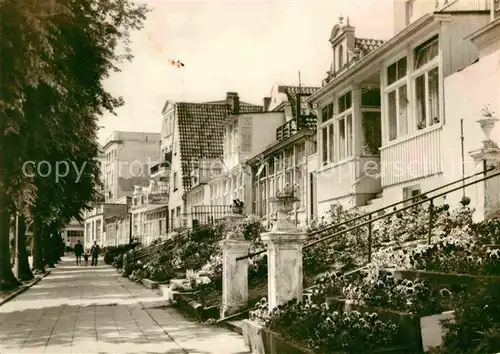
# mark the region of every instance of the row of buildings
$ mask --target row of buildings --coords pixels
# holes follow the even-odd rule
[[[340,18],[330,33],[329,44],[332,49],[332,59],[323,81],[316,88],[299,85],[280,85],[258,105],[247,103],[235,92],[228,92],[222,101],[192,103],[167,101],[161,111],[162,133],[139,133],[115,132],[103,147],[102,161],[105,202],[87,213],[84,227],[86,245],[95,240],[104,245],[121,244],[135,238],[146,244],[169,233],[210,223],[228,213],[235,198],[245,202],[245,214],[257,214],[265,221],[271,221],[274,214],[268,200],[287,184],[297,184],[300,198],[290,217],[303,225],[326,214],[335,203],[373,210],[471,174],[478,168],[468,152],[481,146],[484,136],[478,123],[483,107],[498,113],[500,105],[500,0],[458,0],[452,1],[394,0],[394,36],[387,41],[357,37],[355,29],[348,19]],[[467,192],[481,213],[481,204],[474,189]],[[449,204],[459,203],[461,192],[447,196]],[[494,128],[492,140],[498,141],[498,131]]]

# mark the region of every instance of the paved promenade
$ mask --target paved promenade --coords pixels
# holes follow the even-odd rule
[[[182,353],[205,354],[240,354],[249,353],[245,347],[241,336],[227,330],[211,325],[200,324],[187,319],[175,309],[164,307],[159,295],[118,275],[114,269],[101,263],[98,267],[77,267],[72,260],[64,258],[62,263],[47,277],[27,291],[0,307],[0,354],[37,353],[53,354],[57,353],[86,354],[150,354],[159,353],[172,354]]]

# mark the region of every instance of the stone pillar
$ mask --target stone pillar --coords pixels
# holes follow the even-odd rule
[[[485,220],[500,216],[500,175],[486,180],[477,184],[478,198],[479,196],[478,204],[479,210],[483,215]],[[500,171],[500,149],[496,144],[491,141],[485,141],[482,148],[471,152],[470,154],[479,170],[482,170],[485,166],[488,170],[493,167],[496,168],[492,171],[488,172],[488,174],[496,173]],[[482,174],[477,178],[483,178]]]
[[[248,306],[248,258],[237,261],[236,258],[247,255],[250,247],[250,242],[245,240],[243,233],[240,227],[245,216],[237,214],[232,214],[227,217],[230,228],[225,240],[221,241],[221,245],[223,250],[222,271],[222,304],[220,313],[220,317],[223,318],[232,315]]]
[[[271,231],[261,236],[262,240],[267,245],[268,265],[268,298],[269,310],[294,299],[302,301],[303,295],[303,281],[302,248],[303,244],[307,237],[307,233],[298,230],[296,226],[287,219],[287,215],[293,208],[294,201],[289,201],[277,198],[271,202],[276,205],[278,217]]]
[[[488,174],[500,172],[500,147],[491,139],[491,135],[496,123],[499,119],[493,116],[494,112],[490,111],[488,104],[481,111],[481,118],[477,121],[480,125],[483,132],[486,138],[483,142],[482,148],[469,153],[478,167],[479,164],[481,170],[493,168],[495,169]],[[483,213],[484,219],[488,219],[500,216],[500,175],[479,183],[477,190],[479,198],[478,205]]]

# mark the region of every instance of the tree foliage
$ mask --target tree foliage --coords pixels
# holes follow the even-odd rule
[[[50,237],[50,233],[55,234],[73,218],[81,218],[81,212],[96,200],[95,186],[99,181],[97,130],[99,116],[107,111],[115,114],[115,109],[123,104],[123,99],[112,96],[103,86],[103,80],[113,72],[119,71],[119,65],[122,60],[132,59],[129,47],[129,32],[141,28],[147,9],[126,0],[5,0],[0,5],[0,71],[2,75],[2,89],[0,93],[0,224],[16,209],[35,222],[35,238]],[[7,283],[11,280],[4,257],[4,253],[0,255],[0,282]],[[48,161],[53,172],[46,177],[41,176],[34,167],[41,161]],[[66,175],[56,179],[55,165],[64,160],[70,167]],[[0,253],[9,248],[2,247],[9,237],[7,228],[0,225]],[[124,54],[116,53],[121,44],[125,47]],[[39,234],[43,228],[52,232]],[[25,165],[29,161],[34,161],[32,165]]]

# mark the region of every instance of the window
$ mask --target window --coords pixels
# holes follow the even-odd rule
[[[403,200],[409,199],[413,197],[415,197],[421,194],[421,190],[420,185],[416,185],[412,186],[403,188]],[[407,202],[404,203],[404,206],[407,206],[413,204],[417,202],[419,198],[414,199],[414,200]]]
[[[346,118],[346,133],[345,131],[346,137],[346,146],[347,156],[352,156],[353,152],[352,150],[353,140],[353,132],[352,119],[352,115],[348,115]]]
[[[323,165],[330,163],[335,161],[334,156],[335,156],[334,149],[335,151],[334,138],[334,122],[326,126],[322,130],[322,161]]]
[[[328,127],[328,133],[329,153],[329,160],[330,162],[334,162],[335,160],[335,148],[334,129],[334,124],[330,124]]]
[[[252,128],[250,127],[241,127],[240,132],[241,130],[241,152],[251,152],[252,150]]]
[[[439,52],[439,45],[437,37],[434,37],[415,48],[414,53],[415,60],[414,63],[414,68],[415,70],[420,68],[426,64],[429,63],[438,56]]]
[[[343,63],[343,46],[341,45],[339,45],[338,50],[338,67],[340,71],[342,69],[344,64]]]
[[[402,79],[406,76],[407,72],[407,58],[405,57],[399,60],[388,67],[387,72],[388,81],[387,84],[388,86],[391,85],[397,81]]]
[[[345,119],[343,118],[338,121],[339,133],[339,146],[338,151],[340,160],[344,159],[346,155],[346,128]]]
[[[387,68],[387,81],[388,87],[386,91],[388,104],[388,140],[391,141],[408,134],[408,121],[409,117],[407,87],[407,58],[405,57],[398,60]]]
[[[178,177],[177,176],[177,172],[174,172],[173,177],[173,188],[175,192],[178,188],[178,182],[177,184],[178,180],[177,182]]]
[[[328,162],[328,127],[326,127],[322,129],[322,161],[323,165],[327,164]]]
[[[415,75],[414,83],[415,87],[416,117],[417,131],[433,125],[440,122],[439,85],[440,80],[439,76],[438,59],[439,50],[437,37],[434,37],[415,48],[415,61],[414,63]]]
[[[345,94],[338,99],[338,106],[339,110],[338,113],[340,114],[345,111],[351,108],[352,106],[352,95],[350,91],[349,92]]]
[[[322,108],[321,119],[321,121],[322,123],[327,121],[332,118],[334,114],[333,103],[330,103],[328,104]]]

